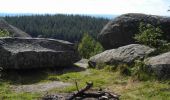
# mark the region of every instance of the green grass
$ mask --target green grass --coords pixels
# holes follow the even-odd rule
[[[70,93],[71,92],[76,91],[75,81],[77,81],[80,89],[86,86],[86,82],[93,82],[94,84],[94,89],[100,89],[98,88],[106,89],[110,91],[112,91],[121,95],[121,100],[166,100],[170,99],[170,82],[169,80],[163,81],[152,80],[144,81],[139,81],[135,80],[130,76],[121,75],[120,72],[116,71],[112,71],[107,69],[95,70],[97,69],[88,69],[88,70],[80,72],[70,72],[63,74],[57,74],[48,72],[46,73],[44,78],[40,78],[42,80],[34,81],[31,83],[34,84],[41,82],[54,81],[60,81],[69,82],[73,84],[73,85],[68,87],[62,88],[55,88],[47,92],[51,93],[55,93],[60,92],[58,93],[66,92]],[[4,81],[0,83],[0,100],[35,100],[39,98],[44,93],[18,93],[12,92],[10,88],[10,84],[13,84],[9,81]],[[39,74],[37,74],[36,80],[37,80]],[[31,79],[27,77],[26,79]],[[34,75],[31,75],[32,79],[33,78],[32,76]]]
[[[113,78],[112,76],[115,74],[113,73],[108,72],[101,70],[90,69],[84,72],[76,72],[68,73],[61,75],[57,76],[53,76],[53,75],[48,77],[49,80],[56,80],[54,79],[66,82],[70,82],[74,84],[75,82],[76,81],[78,82],[79,88],[83,88],[86,84],[86,82],[93,82],[94,84],[94,88],[98,89],[101,88],[106,88],[107,85],[110,84],[110,80],[114,79]],[[56,89],[56,91],[63,92],[71,92],[76,90],[76,89],[75,85],[69,87],[67,87],[63,89]]]
[[[170,81],[163,81],[163,82],[155,80],[145,81],[141,81],[133,80],[133,78],[129,76],[120,75],[120,73],[118,72],[112,72],[104,70],[100,70],[90,69],[88,71],[84,72],[71,73],[67,73],[62,75],[57,76],[53,75],[48,77],[49,81],[51,79],[55,79],[67,82],[71,82],[74,84],[75,79],[78,83],[80,88],[84,87],[86,82],[92,81],[94,84],[94,89],[98,89],[100,87],[104,89],[109,89],[109,91],[112,91],[117,93],[121,95],[120,99],[121,98],[123,100],[166,100],[170,99]],[[76,89],[75,85],[61,89],[54,89],[50,92],[71,92],[76,91]]]
[[[169,100],[170,98],[170,88],[168,83],[162,83],[154,81],[148,81],[146,82],[141,82],[129,84],[129,87],[127,84],[126,88],[125,86],[123,90],[120,90],[120,93],[124,94],[123,95],[122,94],[121,99],[126,100]]]
[[[37,100],[40,96],[40,94],[36,93],[16,93],[12,91],[11,91],[9,83],[5,82],[2,82],[1,80],[0,87],[0,100]]]

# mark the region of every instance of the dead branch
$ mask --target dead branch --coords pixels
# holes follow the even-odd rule
[[[75,93],[69,98],[66,100],[72,100],[77,97],[82,96],[83,96],[83,93],[88,90],[93,86],[93,83],[92,82],[88,83],[89,82],[85,83],[88,85],[84,88],[80,90],[76,93]]]
[[[97,92],[92,92],[94,93],[87,92],[91,87],[92,89],[93,83],[91,82],[85,84],[87,84],[86,87],[80,90],[78,89],[78,85],[76,81],[76,84],[77,92],[73,94],[69,97],[67,99],[59,95],[48,95],[42,100],[83,100],[83,98],[96,98],[98,100],[119,100],[119,95],[109,92],[102,91],[102,89],[101,89]]]

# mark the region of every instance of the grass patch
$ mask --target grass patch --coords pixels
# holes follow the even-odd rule
[[[164,83],[164,84],[160,82],[152,81],[148,81],[146,82],[135,82],[131,83],[131,82],[127,84],[127,85],[122,88],[122,86],[118,87],[117,88],[117,89],[112,88],[114,89],[113,90],[117,91],[116,90],[120,92],[120,94],[124,94],[121,97],[122,100],[169,100],[170,98],[170,90],[169,90],[170,88],[168,84],[169,83]]]
[[[113,73],[107,72],[103,70],[88,69],[87,71],[83,72],[76,72],[75,74],[75,72],[63,74],[64,75],[53,76],[55,75],[49,76],[49,78],[47,79],[52,80],[50,79],[54,80],[58,80],[66,82],[70,82],[74,84],[74,82],[77,81],[79,86],[79,88],[83,88],[86,84],[86,82],[93,82],[94,84],[94,88],[97,88],[101,87],[105,88],[105,85],[106,87],[108,83],[109,84],[111,78],[112,80],[112,77]],[[68,87],[67,87],[63,89],[56,89],[52,91],[67,92],[71,92],[76,90],[76,89],[75,85],[72,86]]]
[[[56,76],[50,76],[49,79],[54,77],[58,80],[64,81],[67,82],[72,82],[74,85],[74,81],[77,80],[80,89],[86,85],[85,83],[91,81],[94,83],[94,89],[98,89],[100,88],[107,89],[110,91],[116,92],[117,93],[121,95],[120,99],[123,100],[162,100],[166,100],[170,99],[170,81],[165,81],[163,82],[155,80],[145,81],[137,81],[135,80],[130,76],[121,75],[120,72],[112,72],[109,70],[104,69],[100,70],[93,69],[89,69],[89,70],[85,72],[67,73],[62,75]],[[77,90],[75,85],[61,89],[54,89],[51,91],[49,92],[57,92],[61,93],[62,92],[67,92],[69,93]]]
[[[0,87],[0,100],[35,100],[39,99],[40,95],[41,94],[35,93],[23,93],[25,92],[21,93],[16,93],[12,91],[11,92],[10,85],[10,84],[6,82],[2,82],[1,80]]]
[[[164,81],[150,80],[142,81],[136,80],[131,76],[126,75],[122,75],[119,71],[115,71],[115,70],[108,66],[108,67],[99,70],[95,69],[87,69],[86,71],[78,72],[70,72],[63,74],[52,73],[48,72],[44,72],[46,77],[40,79],[40,80],[35,77],[38,81],[36,83],[34,80],[33,84],[36,84],[40,82],[55,81],[71,82],[73,85],[68,87],[62,88],[55,88],[47,92],[50,93],[69,93],[75,91],[76,91],[75,81],[77,81],[80,89],[84,87],[86,84],[86,82],[90,82],[90,81],[94,83],[94,89],[100,89],[98,88],[106,89],[110,91],[112,91],[121,95],[121,100],[148,100],[166,100],[170,99],[170,81],[168,80]],[[0,84],[0,100],[37,100],[39,97],[43,95],[43,93],[16,93],[11,91],[10,86],[11,82],[6,81],[2,81]],[[126,66],[124,66],[122,71],[124,74],[124,70],[126,73]],[[34,78],[32,74],[30,77]],[[30,78],[25,78],[28,79],[32,79]],[[39,76],[39,75],[40,74],[36,75]]]

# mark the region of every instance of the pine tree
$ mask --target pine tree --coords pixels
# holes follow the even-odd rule
[[[80,54],[83,58],[89,58],[94,55],[103,51],[103,47],[99,44],[101,43],[96,42],[91,36],[86,33],[86,35],[85,33],[81,41],[81,42],[78,47],[78,50]]]

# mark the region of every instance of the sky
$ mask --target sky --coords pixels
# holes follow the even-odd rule
[[[170,12],[167,12],[168,9],[170,9],[170,0],[0,0],[0,13],[22,13],[49,14],[54,14],[58,13],[65,14],[101,14],[118,15],[126,13],[142,13],[156,15],[170,15]]]

